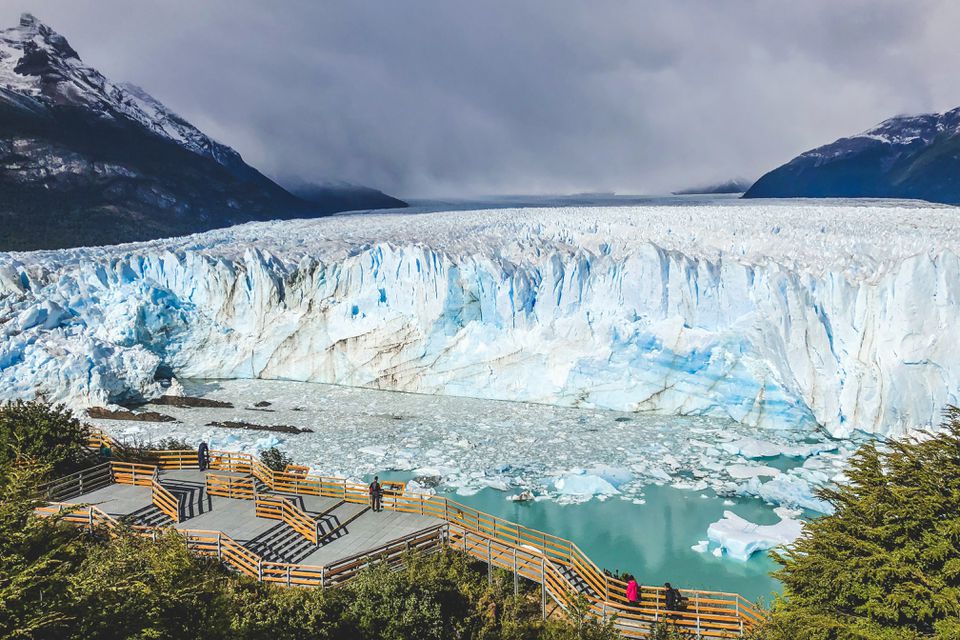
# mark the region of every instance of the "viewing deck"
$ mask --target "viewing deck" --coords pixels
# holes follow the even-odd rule
[[[50,483],[43,488],[51,504],[38,510],[44,515],[58,515],[73,524],[110,535],[124,523],[141,535],[155,536],[166,527],[177,530],[194,553],[215,556],[232,568],[258,580],[289,586],[329,587],[345,582],[371,563],[384,562],[398,566],[409,549],[432,553],[446,546],[513,573],[515,591],[522,577],[540,585],[542,611],[547,615],[548,603],[566,610],[576,597],[585,597],[595,617],[616,616],[616,626],[626,638],[648,636],[652,622],[668,621],[702,637],[738,637],[761,618],[754,608],[738,594],[685,590],[686,609],[668,612],[662,588],[642,586],[639,603],[627,603],[625,583],[605,575],[574,543],[484,513],[442,497],[406,492],[403,483],[384,482],[383,510],[375,512],[370,508],[367,487],[341,479],[307,475],[302,467],[289,467],[283,472],[272,471],[251,455],[211,451],[211,469],[199,470],[195,451],[160,451],[151,465],[116,461],[98,465]],[[97,434],[93,446],[107,436]],[[123,448],[111,441],[114,452]]]

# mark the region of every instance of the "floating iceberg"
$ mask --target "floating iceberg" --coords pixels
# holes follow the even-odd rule
[[[584,473],[577,474],[572,473],[556,479],[554,485],[559,495],[571,498],[588,498],[596,496],[607,496],[614,495],[620,492],[609,482],[600,476]]]
[[[709,541],[716,543],[730,558],[745,561],[755,552],[791,543],[798,538],[802,531],[803,522],[795,518],[800,514],[782,507],[774,510],[781,519],[776,525],[758,525],[750,522],[730,511],[725,511],[722,519],[710,525],[707,532]]]

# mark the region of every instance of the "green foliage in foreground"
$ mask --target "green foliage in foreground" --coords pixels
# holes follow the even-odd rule
[[[293,464],[293,459],[283,451],[275,447],[271,447],[260,452],[260,459],[263,464],[274,471],[283,472],[287,465]]]
[[[772,555],[782,568],[775,574],[785,584],[785,596],[776,603],[762,637],[772,640],[909,640],[923,638],[960,640],[960,410],[951,407],[941,433],[931,438],[886,443],[882,450],[868,443],[854,456],[847,474],[851,481],[835,490],[821,490],[820,495],[835,507],[835,514],[808,522],[800,539],[783,551]]]
[[[40,402],[18,400],[0,405],[0,466],[18,461],[22,463],[44,463],[54,475],[64,475],[90,464],[91,455],[85,446],[90,433],[89,427],[78,420],[62,405],[55,406]]]

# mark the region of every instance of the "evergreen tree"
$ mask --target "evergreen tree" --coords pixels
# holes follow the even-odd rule
[[[81,423],[64,405],[52,405],[42,402],[17,400],[0,405],[0,465],[15,462],[45,464],[54,475],[64,475],[90,464],[93,458],[86,446],[90,431],[89,426]]]
[[[960,409],[950,408],[941,433],[920,438],[865,445],[852,457],[847,474],[849,481],[834,489],[821,490],[820,496],[834,507],[834,514],[807,522],[802,536],[793,544],[772,556],[782,566],[775,574],[785,585],[784,597],[777,601],[764,635],[769,638],[830,640],[848,638],[903,640],[914,638],[960,638]]]

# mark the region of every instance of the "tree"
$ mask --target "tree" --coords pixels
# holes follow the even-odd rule
[[[775,574],[785,585],[784,597],[777,601],[765,631],[768,638],[831,640],[845,638],[877,639],[960,638],[960,409],[950,408],[941,432],[920,438],[865,445],[852,457],[847,474],[849,481],[835,489],[820,490],[820,497],[834,506],[834,514],[808,522],[800,539],[772,556],[782,566]]]
[[[283,471],[287,466],[293,462],[292,458],[282,451],[275,447],[271,447],[260,452],[260,458],[261,462],[274,471]]]
[[[54,475],[63,475],[77,470],[91,463],[93,457],[86,447],[90,432],[89,426],[81,423],[64,405],[53,405],[41,402],[17,400],[0,405],[0,466],[17,461],[29,463],[45,463]]]
[[[68,581],[76,614],[72,632],[78,638],[119,639],[134,638],[175,638],[212,640],[229,637],[230,603],[224,588],[227,577],[214,560],[199,559],[191,555],[179,534],[170,528],[153,540],[125,532],[106,544],[92,546],[82,564]]]
[[[0,466],[0,637],[24,639],[66,637],[74,617],[69,601],[67,586],[69,578],[81,563],[85,552],[84,542],[78,529],[53,520],[38,518],[33,515],[34,508],[38,506],[34,488],[43,469]]]

